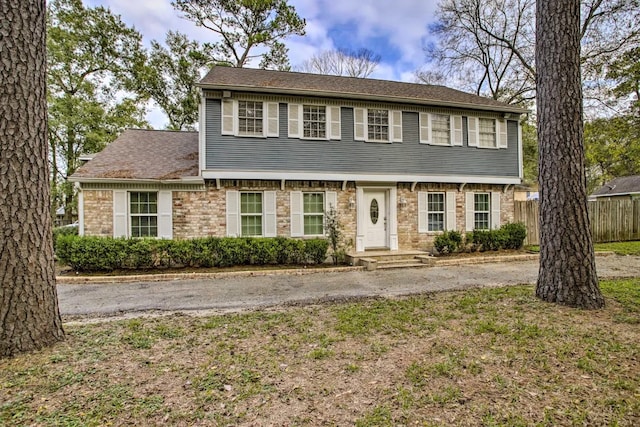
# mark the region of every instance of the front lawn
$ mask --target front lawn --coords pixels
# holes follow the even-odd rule
[[[68,341],[46,350],[0,362],[0,425],[354,425],[358,426],[437,425],[543,425],[638,425],[640,417],[640,278],[601,282],[608,306],[601,311],[581,311],[539,302],[530,286],[523,286],[443,293],[397,299],[379,299],[207,317],[179,315],[67,326]]]
[[[621,242],[599,243],[594,244],[594,249],[597,253],[597,251],[610,251],[614,252],[619,255],[640,255],[640,241],[628,241],[626,242]],[[525,247],[525,249],[535,252],[539,252],[540,249],[538,245],[530,245]]]

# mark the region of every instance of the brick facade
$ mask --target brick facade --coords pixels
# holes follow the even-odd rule
[[[113,192],[110,190],[83,190],[84,218],[84,234],[94,236],[113,236]]]
[[[337,210],[349,251],[355,249],[357,208],[356,204],[356,185],[350,181],[343,191],[341,182],[303,181],[286,181],[284,191],[280,181],[223,181],[219,190],[213,182],[207,182],[204,191],[173,191],[173,236],[177,239],[226,235],[226,195],[228,190],[247,191],[275,191],[277,207],[277,232],[279,236],[290,236],[290,211],[291,191],[315,192],[336,191],[338,198]],[[418,233],[418,192],[423,191],[443,192],[454,191],[456,195],[456,229],[463,231],[465,227],[465,192],[501,192],[501,223],[512,222],[514,217],[514,195],[512,187],[505,194],[503,185],[484,185],[468,184],[460,192],[458,184],[417,184],[412,192],[410,183],[400,183],[397,187],[397,203],[404,199],[405,204],[397,207],[399,249],[416,249],[425,250],[432,247],[434,238],[438,233]],[[86,235],[109,236],[113,234],[113,198],[111,190],[84,190],[84,231]]]

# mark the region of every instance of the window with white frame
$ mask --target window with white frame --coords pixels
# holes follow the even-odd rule
[[[158,237],[158,192],[129,192],[130,237]]]
[[[263,136],[263,103],[259,101],[238,101],[238,133],[241,135],[250,135]]]
[[[389,141],[389,111],[381,109],[367,109],[368,139],[372,141]]]
[[[481,118],[479,120],[479,146],[485,148],[496,148],[497,146],[496,123],[495,119]]]
[[[427,219],[428,231],[444,231],[445,227],[445,193],[427,193]]]
[[[431,114],[432,137],[432,141],[434,144],[449,145],[451,142],[451,122],[450,124],[451,117],[450,115],[436,114]]]
[[[474,193],[474,229],[485,230],[490,229],[491,222],[490,221],[491,210],[490,195],[489,193]]]
[[[303,223],[304,235],[314,236],[315,235],[324,235],[324,193],[320,192],[316,192],[314,193],[303,193]]]
[[[263,194],[259,192],[244,192],[240,194],[240,208],[241,228],[240,226],[241,236],[263,236],[263,202],[262,198]]]
[[[303,105],[303,137],[305,138],[326,139],[327,135],[327,119],[326,108],[325,106],[311,105]]]

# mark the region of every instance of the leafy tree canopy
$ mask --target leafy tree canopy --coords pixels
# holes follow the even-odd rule
[[[286,70],[290,68],[286,46],[281,42],[288,36],[305,34],[305,20],[299,17],[294,7],[289,5],[286,0],[175,0],[171,2],[175,9],[182,13],[185,18],[194,22],[199,26],[209,29],[219,36],[219,41],[212,44],[216,62],[225,62],[234,67],[244,67],[254,59],[261,57],[260,68]]]
[[[99,151],[125,128],[145,126],[143,100],[124,91],[132,69],[142,60],[141,35],[134,29],[129,27],[104,7],[89,8],[84,6],[81,0],[53,0],[47,6],[47,51],[50,161],[53,175],[52,184],[53,201],[63,199],[68,220],[75,202],[71,185],[65,185],[61,194],[59,185],[75,171],[81,154]]]
[[[151,99],[159,106],[169,119],[168,129],[177,130],[194,130],[194,124],[198,122],[198,107],[200,100],[199,90],[194,84],[201,78],[206,69],[212,65],[214,54],[214,48],[208,44],[201,45],[195,41],[190,41],[187,36],[178,32],[169,31],[166,36],[165,47],[158,41],[152,41],[150,51],[146,63],[136,68],[133,89],[143,96]]]

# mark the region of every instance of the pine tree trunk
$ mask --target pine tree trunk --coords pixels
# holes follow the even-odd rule
[[[540,156],[539,174],[540,188],[540,267],[536,295],[543,300],[576,307],[593,309],[604,307],[604,300],[598,286],[591,233],[588,219],[582,113],[582,91],[580,69],[580,0],[537,0],[536,52],[538,129]]]
[[[6,357],[52,344],[64,338],[56,292],[51,222],[49,207],[49,185],[47,147],[45,26],[45,0],[1,0],[0,5],[0,51],[3,55],[0,64],[0,357]]]

